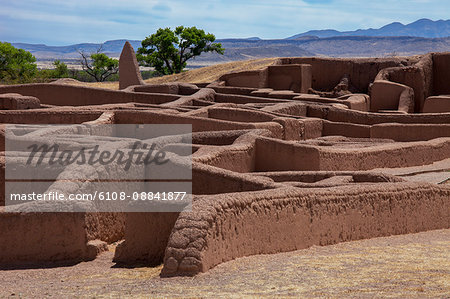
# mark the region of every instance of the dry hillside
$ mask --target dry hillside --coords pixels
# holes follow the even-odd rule
[[[240,61],[221,64],[195,69],[178,74],[152,78],[144,81],[148,84],[154,84],[174,82],[182,82],[199,83],[212,82],[216,80],[224,74],[231,72],[240,71],[255,70],[263,68],[274,63],[279,58],[264,58],[254,60]],[[105,82],[101,83],[85,83],[86,85],[110,89],[118,89],[118,82]],[[71,81],[67,84],[80,84]]]

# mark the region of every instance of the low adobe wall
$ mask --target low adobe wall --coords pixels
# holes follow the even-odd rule
[[[450,156],[450,138],[440,138],[435,140],[403,143],[393,143],[357,149],[350,148],[342,149],[336,149],[324,147],[319,147],[319,165],[317,170],[343,171],[348,170],[369,170],[377,168],[397,168],[426,165],[438,161],[446,159]]]
[[[233,103],[238,104],[259,103],[286,103],[290,102],[290,101],[282,99],[271,99],[260,97],[254,96],[238,95],[224,94],[218,93],[220,94],[216,94],[215,102],[220,103]]]
[[[450,52],[445,53],[433,53],[433,91],[432,95],[450,95],[450,86],[449,82],[450,74]]]
[[[305,117],[307,114],[307,105],[294,102],[290,102],[280,103],[268,106],[265,107],[260,110],[274,113],[280,113],[285,115],[300,116]]]
[[[450,137],[450,124],[397,124],[388,123],[384,124],[379,124],[375,125],[370,128],[370,138],[378,138],[391,139],[395,141],[401,142],[414,141],[422,141],[429,140],[442,137]]]
[[[12,264],[30,264],[54,262],[76,262],[93,259],[104,249],[105,243],[92,241],[97,240],[113,242],[123,239],[125,218],[123,214],[117,213],[16,213],[3,212],[0,207],[0,266]]]
[[[169,238],[171,234],[179,213],[127,213],[126,217],[125,240],[117,247],[114,258],[115,262],[126,264],[133,264],[141,262],[158,265],[162,262]],[[214,194],[234,192],[246,192],[274,188],[273,181],[267,178],[261,177],[256,177],[246,174],[240,174],[230,171],[193,162],[193,169],[192,177],[193,185],[193,192],[198,199],[198,194]]]
[[[85,213],[85,229],[88,240],[100,240],[109,243],[111,243],[122,240],[124,238],[124,234],[126,217],[125,213],[119,212],[103,212],[99,213]]]
[[[204,146],[192,155],[192,162],[198,162],[193,169],[193,174],[198,175],[199,179],[193,179],[194,187],[201,186],[204,188],[193,193],[197,194],[211,194],[241,191],[247,190],[252,191],[270,187],[264,183],[255,179],[251,176],[243,176],[239,173],[246,173],[255,171],[255,140],[260,136],[272,136],[271,132],[267,130],[251,130],[235,139],[232,143],[218,147],[216,146]]]
[[[195,85],[187,83],[175,83],[155,84],[131,86],[128,90],[136,92],[155,93],[171,94],[180,95],[191,95],[199,91],[199,88]]]
[[[212,107],[207,109],[208,111],[208,117],[210,118],[242,122],[264,122],[271,121],[276,117],[271,114],[259,111],[254,111],[246,109],[237,108],[219,107]]]
[[[377,80],[371,85],[370,96],[370,112],[377,112],[383,110],[393,110],[400,111],[406,113],[410,113],[414,112],[415,103],[414,102],[414,90],[410,87],[405,85],[384,80]]]
[[[275,90],[290,90],[297,92],[307,93],[309,88],[311,87],[311,66],[306,64],[294,64],[290,65],[277,65],[269,66],[261,70],[251,71],[235,72],[226,74],[220,77],[218,81],[223,81],[226,85],[231,86],[253,88],[271,88]]]
[[[207,86],[208,88],[212,88],[213,89],[218,93],[224,94],[241,95],[251,95],[251,91],[252,92],[258,89],[256,88],[242,87],[230,86],[226,86],[220,85],[216,82],[217,83],[212,83]],[[219,83],[224,83],[223,81]]]
[[[162,262],[169,237],[179,213],[127,213],[126,216],[127,217],[125,229],[125,240],[117,246],[113,261],[119,263],[133,264],[134,263],[144,262],[149,264],[158,265]]]
[[[384,123],[406,123],[439,124],[450,124],[450,113],[402,114],[394,114],[376,113],[356,111],[357,110],[342,109],[334,107],[313,105],[308,104],[307,117],[319,117],[330,121],[369,125]],[[313,115],[309,114],[311,109],[322,110],[320,113],[316,113]]]
[[[275,188],[275,186],[272,180],[259,177],[255,177],[251,175],[234,172],[226,169],[219,168],[215,166],[204,165],[196,163],[193,164],[192,176],[193,180],[192,183],[193,193],[201,195],[208,194],[214,194],[236,192],[245,192],[268,189]]]
[[[209,88],[202,88],[204,89],[200,89],[191,95],[185,96],[180,97],[179,99],[174,101],[162,104],[161,103],[161,107],[166,107],[168,108],[173,107],[173,108],[181,106],[192,106],[195,101],[208,102],[214,102],[215,98],[215,94],[216,94],[214,90]]]
[[[441,138],[428,141],[402,143],[400,144],[388,144],[369,147],[353,148],[338,148],[300,144],[292,142],[282,141],[276,139],[264,137],[256,138],[256,150],[255,171],[312,171],[327,170],[331,171],[358,170],[368,170],[378,168],[386,168],[417,166],[429,164],[438,161],[446,159],[450,156],[450,138]]]
[[[449,228],[450,222],[447,212],[450,208],[450,188],[416,183],[385,183],[360,186],[319,189],[307,189],[287,188],[249,193],[224,194],[196,199],[193,204],[193,212],[182,212],[176,221],[168,242],[164,260],[163,276],[192,275],[203,272],[221,263],[240,257],[257,254],[266,254],[296,250],[316,245],[327,245],[352,240],[418,232],[427,230]]]
[[[74,106],[95,105],[132,102],[154,104],[160,104],[176,100],[180,96],[168,94],[130,92],[80,86],[76,86],[60,84],[26,84],[22,85],[18,85],[0,86],[0,94],[5,93],[18,93],[24,95],[37,97],[42,104],[65,106]]]
[[[337,122],[332,122],[324,120],[323,123],[322,136],[342,136],[356,138],[370,138],[370,126],[347,123]]]
[[[4,152],[1,152],[0,161],[0,210],[5,204],[5,161]],[[3,143],[2,145],[4,151],[4,136],[3,139]]]
[[[233,130],[252,129],[266,129],[271,131],[275,137],[281,138],[283,133],[283,127],[278,123],[274,122],[252,123],[245,123],[221,120],[197,117],[168,114],[146,111],[115,111],[115,124],[127,124],[131,123],[138,124],[192,124],[192,132],[213,131]]]
[[[319,158],[319,151],[315,146],[302,145],[290,142],[286,142],[271,138],[258,138],[256,141],[256,150],[255,171],[295,170],[310,171],[319,170],[320,161]]]
[[[97,119],[102,115],[102,111],[76,111],[76,112],[68,110],[64,111],[52,111],[41,109],[37,110],[11,111],[0,111],[0,123],[5,124],[80,124],[84,122],[93,121]]]
[[[277,172],[265,172],[255,173],[256,175],[270,178],[277,182],[290,182],[303,183],[307,187],[311,187],[315,184],[322,184],[325,180],[328,185],[330,183],[330,179],[342,177],[347,177],[351,178],[350,182],[346,182],[346,184],[353,183],[375,183],[398,182],[404,182],[404,180],[398,177],[391,175],[378,172],[354,171],[317,171],[313,172],[303,171],[281,171]],[[335,185],[331,187],[337,186]]]
[[[388,68],[381,70],[375,79],[376,80],[386,80],[402,84],[411,87],[414,91],[414,103],[415,101],[414,113],[422,112],[425,99],[432,93],[433,75],[433,54],[427,54],[422,57],[419,62],[412,66],[408,66]]]
[[[79,124],[87,122],[92,122],[97,120],[102,117],[102,112],[98,111],[78,111],[75,113],[72,111],[55,111],[41,110],[35,111],[12,111],[8,112],[4,111],[0,111],[0,152],[4,151],[5,145],[4,130],[4,126],[8,124]],[[2,196],[0,192],[0,199]],[[0,162],[1,165],[4,162]]]
[[[450,53],[431,53],[421,57],[417,63],[411,66],[392,67],[381,70],[375,80],[388,80],[394,82],[403,84],[413,88],[415,99],[415,112],[440,112],[433,110],[424,110],[424,103],[428,97],[434,95],[436,96],[450,94],[450,88],[448,83],[448,79],[450,75]],[[446,110],[441,112],[447,112]]]
[[[233,143],[237,138],[243,135],[252,131],[253,130],[234,130],[230,131],[220,131],[206,132],[192,133],[192,143],[198,145],[229,145]]]
[[[0,263],[4,264],[29,262],[58,261],[82,260],[86,257],[87,251],[87,237],[84,228],[84,214],[80,213],[69,214],[61,213],[6,213],[4,212],[0,214],[1,231],[0,229]]]
[[[35,109],[40,108],[40,102],[37,98],[29,96],[24,96],[19,94],[13,93],[7,93],[5,94],[0,94],[0,109],[3,110],[16,110]]]
[[[239,87],[262,88],[268,85],[268,69],[264,68],[263,70],[245,71],[226,74],[220,77],[219,81],[225,81],[226,85]]]
[[[450,112],[450,95],[446,95],[448,96],[434,96],[428,97],[425,101],[423,109],[423,113],[435,113]]]
[[[401,63],[409,63],[407,58],[389,58],[351,59],[306,57],[304,58],[281,58],[279,60],[282,65],[291,64],[308,64],[312,66],[312,88],[316,90],[327,91],[332,90],[340,81],[344,75],[349,75],[351,84],[361,93],[367,93],[368,91],[369,84],[373,82],[379,71],[388,67],[392,67],[401,66]]]
[[[312,74],[311,65],[305,64],[299,64],[297,65],[280,65],[268,66],[268,81],[266,86],[275,90],[291,90],[295,92],[308,93],[308,91],[311,87],[312,81]]]

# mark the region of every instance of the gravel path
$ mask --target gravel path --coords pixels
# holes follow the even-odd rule
[[[450,229],[414,234],[358,241],[323,247],[316,246],[308,249],[272,255],[264,255],[241,258],[218,266],[207,273],[193,277],[183,277],[160,279],[159,274],[161,267],[151,268],[116,268],[111,261],[113,254],[113,247],[94,261],[63,267],[40,269],[20,269],[0,271],[0,298],[84,297],[92,298],[99,297],[113,298],[120,297],[240,297],[244,296],[321,297],[341,298],[346,297],[381,297],[422,298],[427,297],[450,298]]]

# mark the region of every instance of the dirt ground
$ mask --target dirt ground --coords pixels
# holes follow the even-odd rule
[[[41,269],[17,269],[0,271],[0,298],[79,297],[83,298],[150,297],[199,297],[203,298],[232,297],[300,297],[305,298],[324,297],[331,298],[380,297],[403,298],[450,298],[450,229],[357,241],[322,247],[317,246],[307,249],[294,252],[246,257],[222,264],[206,273],[193,277],[159,278],[161,267],[118,268],[111,262],[114,248],[98,257],[95,261],[85,262],[70,266]]]

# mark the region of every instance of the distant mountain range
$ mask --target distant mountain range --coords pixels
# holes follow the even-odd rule
[[[360,29],[353,31],[345,31],[343,32],[331,29],[323,30],[314,30],[292,36],[287,39],[295,39],[307,36],[316,36],[320,38],[343,36],[408,36],[432,38],[450,37],[450,20],[442,20],[434,21],[427,19],[421,19],[409,24],[403,25],[402,23],[396,22],[386,25],[378,29]]]
[[[271,57],[278,56],[276,57],[309,56],[315,56],[315,53],[305,50],[297,45],[300,41],[268,40],[262,40],[256,37],[245,39],[229,39],[217,40],[217,42],[221,42],[224,48],[226,49],[224,55],[205,53],[195,59],[195,63],[201,65],[207,65],[220,62],[225,62],[250,59],[255,58]],[[102,44],[86,43],[64,46],[48,46],[41,44],[37,44],[13,43],[13,46],[29,51],[39,60],[52,60],[56,59],[69,60],[79,59],[79,51],[91,53],[102,47],[102,52],[111,57],[119,57],[124,44],[127,40],[114,40],[108,41]],[[141,47],[141,41],[135,40],[128,40],[135,50]]]
[[[62,59],[71,59],[80,57],[78,51],[82,51],[88,53],[92,53],[97,51],[102,46],[102,52],[110,56],[119,56],[124,44],[128,40],[113,40],[111,41],[107,41],[102,44],[100,43],[84,43],[65,46],[49,46],[42,44],[13,43],[11,44],[14,46],[26,50],[30,52],[38,59],[51,59],[55,58]],[[141,41],[133,40],[129,40],[136,51],[141,45]]]
[[[377,29],[370,29],[342,32],[334,30],[322,30],[310,31],[292,36],[286,39],[263,40],[257,37],[242,39],[218,39],[226,50],[224,55],[205,53],[190,61],[190,65],[203,66],[223,62],[269,57],[319,56],[342,57],[379,57],[395,55],[408,55],[421,54],[429,52],[437,52],[450,51],[450,20],[433,21],[426,19],[422,19],[407,25],[399,23],[392,23]],[[38,44],[13,43],[14,46],[29,51],[39,60],[48,60],[61,59],[67,61],[78,59],[80,50],[88,53],[95,52],[101,45],[103,52],[112,57],[118,57],[126,40],[112,40],[102,44],[86,43],[64,46],[50,46]],[[137,40],[128,40],[136,51],[141,46],[141,42]]]

